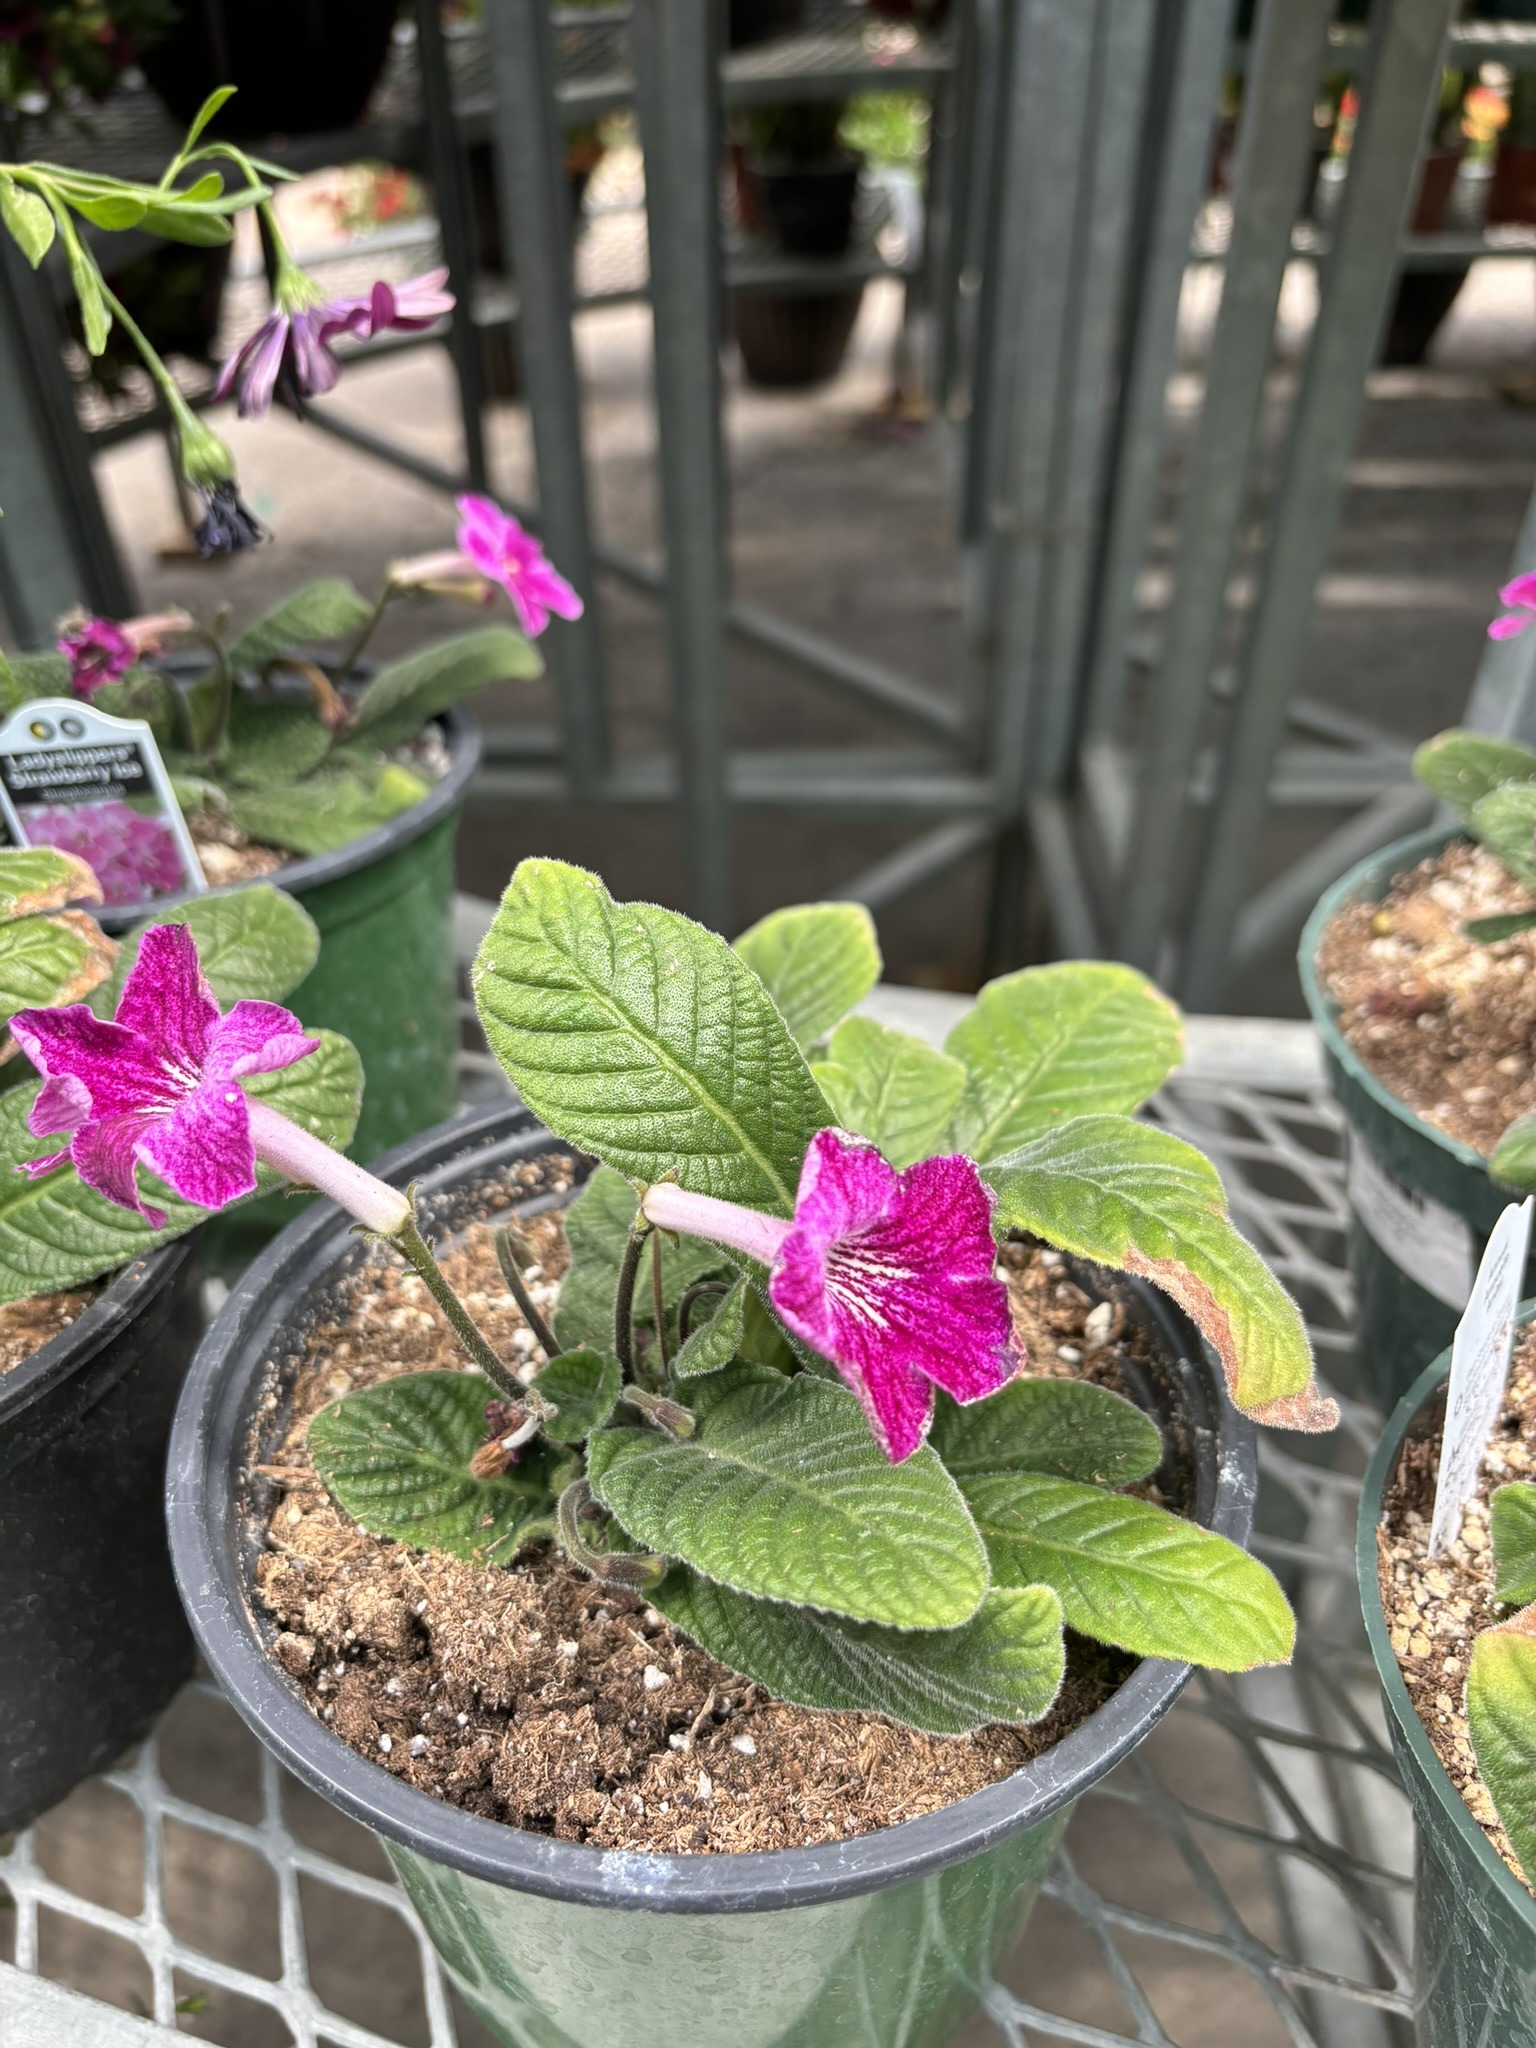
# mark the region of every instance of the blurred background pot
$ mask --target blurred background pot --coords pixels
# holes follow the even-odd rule
[[[180,122],[190,122],[210,92],[223,84],[237,87],[236,95],[220,116],[219,133],[235,139],[256,139],[271,134],[301,135],[348,127],[358,121],[385,66],[399,9],[395,0],[183,0],[180,18],[142,55],[141,66],[154,90]]]

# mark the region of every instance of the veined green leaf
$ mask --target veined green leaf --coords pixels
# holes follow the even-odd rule
[[[986,1544],[997,1586],[1052,1585],[1060,1596],[1067,1624],[1081,1633],[1139,1654],[1172,1658],[1227,1671],[1289,1660],[1296,1626],[1284,1594],[1267,1568],[1223,1537],[1143,1500],[1041,1473],[982,1473],[961,1483]]]
[[[101,901],[101,890],[92,871],[80,857],[47,847],[7,848],[0,852],[0,919],[23,918],[81,903]]]
[[[18,702],[27,702],[42,697],[70,696],[71,692],[69,662],[58,654],[31,654],[10,657],[9,665],[18,693]]]
[[[537,645],[508,626],[495,626],[452,637],[380,670],[357,699],[353,713],[353,730],[384,751],[414,737],[429,720],[482,688],[513,678],[538,678],[545,670]]]
[[[332,747],[332,736],[311,705],[295,702],[257,703],[244,690],[237,690],[232,704],[226,748],[220,764],[220,772],[229,782],[251,789],[292,785],[319,767]]]
[[[143,200],[130,192],[94,194],[79,193],[73,196],[72,202],[76,210],[95,226],[110,232],[126,231],[139,225],[145,217],[146,206]]]
[[[695,1436],[676,1442],[648,1429],[609,1428],[588,1441],[589,1477],[594,1493],[634,1540],[739,1591],[901,1628],[950,1628],[970,1619],[987,1587],[986,1555],[957,1488],[928,1446],[897,1466],[887,1463],[852,1392],[804,1373],[788,1379],[766,1367],[741,1365],[697,1382],[692,1398],[698,1421]]]
[[[320,578],[302,587],[256,621],[236,640],[227,657],[235,672],[263,671],[270,663],[299,646],[320,641],[338,640],[358,633],[372,617],[373,609],[348,580],[340,578]]]
[[[1469,921],[1463,928],[1466,936],[1478,944],[1494,944],[1519,935],[1536,927],[1536,908]]]
[[[968,1081],[955,1119],[955,1147],[984,1162],[1071,1118],[1098,1112],[1131,1112],[1147,1099],[1178,1065],[1183,1053],[1182,1022],[1177,1008],[1134,968],[1108,962],[1067,962],[1021,970],[988,984],[949,1035],[945,1049],[965,1067]]]
[[[930,1440],[950,1473],[964,1487],[973,1478],[996,1473],[1037,1472],[1115,1488],[1148,1476],[1161,1461],[1162,1443],[1158,1430],[1135,1405],[1107,1389],[1084,1381],[1017,1377],[994,1394],[963,1407],[940,1391]]]
[[[529,1107],[553,1130],[637,1181],[649,1182],[674,1169],[683,1186],[781,1215],[791,1212],[803,1157],[814,1133],[832,1123],[831,1113],[761,982],[724,941],[680,915],[646,904],[618,905],[596,876],[552,860],[524,860],[516,870],[474,966],[475,999],[492,1049]]]
[[[1231,1224],[1217,1170],[1197,1150],[1169,1133],[1118,1115],[1076,1117],[983,1169],[998,1196],[996,1227],[1032,1231],[1065,1251],[1145,1277],[1173,1296],[1221,1356],[1232,1400],[1257,1421],[1281,1427],[1323,1431],[1337,1425],[1337,1408],[1319,1395],[1313,1382],[1311,1349],[1299,1311],[1259,1256]]]
[[[722,1370],[740,1353],[744,1337],[746,1296],[750,1285],[745,1279],[738,1279],[723,1297],[699,1303],[695,1309],[688,1336],[669,1367],[674,1381],[684,1382]]]
[[[618,1400],[622,1385],[619,1363],[611,1352],[579,1348],[563,1352],[534,1376],[533,1387],[558,1408],[558,1414],[543,1425],[543,1434],[556,1443],[577,1443],[607,1422]]]
[[[812,1066],[813,1075],[842,1127],[872,1141],[892,1164],[901,1168],[943,1150],[966,1078],[966,1069],[956,1060],[912,1036],[858,1015],[845,1019],[832,1034],[826,1061]]]
[[[562,1283],[555,1316],[556,1335],[567,1349],[585,1344],[596,1350],[607,1349],[613,1342],[615,1291],[629,1228],[638,1211],[638,1196],[623,1176],[608,1168],[597,1168],[562,1216],[572,1263]],[[727,1270],[721,1249],[701,1239],[685,1238],[675,1245],[664,1243],[662,1257],[663,1302],[670,1317],[685,1289],[698,1279]],[[652,1291],[647,1279],[635,1292],[635,1321],[644,1327],[653,1323]]]
[[[100,1015],[111,1017],[136,959],[142,937],[151,924],[184,923],[193,932],[205,977],[223,1010],[242,998],[279,1001],[299,985],[318,959],[319,933],[307,911],[295,899],[269,884],[257,884],[230,894],[192,898],[160,912],[124,936],[113,971],[93,1005]]]
[[[1507,1623],[1479,1634],[1473,1645],[1466,1688],[1468,1731],[1478,1767],[1526,1877],[1536,1871],[1536,1611],[1528,1607]]]
[[[54,1007],[80,1000],[110,973],[114,948],[89,916],[82,911],[63,911],[50,916],[31,916],[0,924],[0,1024],[7,1024],[18,1010],[36,1007]]]
[[[469,1461],[486,1436],[484,1409],[494,1390],[478,1373],[426,1372],[389,1379],[347,1395],[312,1418],[306,1441],[316,1470],[337,1503],[367,1532],[474,1562],[510,1559],[526,1526],[551,1512],[547,1455],[530,1449],[520,1464],[494,1480],[482,1481],[470,1474]]]
[[[651,1600],[671,1621],[715,1659],[766,1686],[778,1699],[814,1709],[879,1712],[907,1725],[940,1735],[959,1735],[992,1723],[1027,1723],[1040,1719],[1056,1698],[1064,1671],[1061,1603],[1048,1587],[987,1592],[972,1619],[949,1630],[905,1630],[850,1622],[730,1591],[682,1567],[674,1567]]]
[[[7,176],[0,174],[0,218],[32,267],[37,269],[52,245],[56,231],[52,211],[39,196],[18,186]]]
[[[1466,823],[1476,805],[1494,790],[1507,783],[1536,782],[1536,752],[1516,742],[1454,728],[1438,734],[1417,748],[1412,769],[1416,778],[1442,800],[1452,805]]]
[[[1469,819],[1469,828],[1526,888],[1536,890],[1536,782],[1502,784],[1474,804]]]
[[[1491,1528],[1496,1576],[1495,1596],[1498,1601],[1523,1607],[1536,1600],[1536,1483],[1516,1482],[1498,1486],[1491,1495]]]
[[[770,913],[735,940],[735,949],[770,992],[795,1042],[805,1049],[832,1028],[878,982],[882,961],[873,919],[862,904],[830,902],[787,907]]]
[[[391,762],[369,775],[352,769],[316,773],[288,787],[230,793],[229,812],[251,839],[306,855],[320,854],[344,846],[412,807],[428,793],[428,784],[411,770]]]

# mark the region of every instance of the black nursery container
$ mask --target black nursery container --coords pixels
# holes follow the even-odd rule
[[[835,1843],[757,1853],[673,1855],[616,1852],[502,1825],[430,1797],[354,1751],[317,1718],[265,1649],[271,1630],[250,1593],[268,1502],[249,1468],[280,1435],[286,1394],[280,1367],[366,1251],[336,1208],[317,1201],[241,1277],[197,1353],[173,1430],[168,1487],[172,1550],[194,1630],[225,1695],[290,1771],[379,1836],[455,1983],[473,2010],[509,2048],[848,2048],[939,2048],[977,2003],[978,1987],[1013,1948],[1075,1801],[1146,1737],[1183,1688],[1188,1666],[1144,1658],[1103,1706],[1011,1777],[919,1818]],[[1130,1391],[1163,1424],[1167,1453],[1158,1481],[1205,1525],[1242,1545],[1250,1534],[1256,1479],[1253,1429],[1223,1398],[1220,1370],[1185,1317],[1146,1284],[1073,1265],[1083,1285],[1118,1300],[1150,1341]],[[477,1189],[529,1159],[568,1150],[516,1105],[466,1114],[390,1154],[378,1169],[398,1184],[415,1181],[433,1233],[464,1227],[481,1207]]]
[[[193,1241],[184,1238],[132,1261],[70,1326],[0,1379],[0,1834],[22,1825],[144,1735],[192,1668],[193,1646],[175,1589],[164,1532],[164,1453],[176,1400],[200,1327]]]

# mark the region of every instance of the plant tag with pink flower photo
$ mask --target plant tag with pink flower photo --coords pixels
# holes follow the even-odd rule
[[[84,860],[96,876],[105,906],[128,906],[205,891],[205,880],[153,733],[145,721],[117,718],[71,698],[44,698],[19,706],[0,727],[0,808],[14,844],[51,847]]]

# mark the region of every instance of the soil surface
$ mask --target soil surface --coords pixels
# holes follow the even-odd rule
[[[19,1365],[71,1324],[96,1297],[99,1287],[30,1297],[0,1306],[0,1378]]]
[[[1437,1406],[1408,1440],[1386,1495],[1378,1537],[1379,1583],[1392,1646],[1417,1713],[1439,1759],[1473,1815],[1511,1870],[1536,1892],[1517,1861],[1478,1769],[1467,1731],[1464,1694],[1469,1657],[1475,1636],[1513,1611],[1495,1603],[1489,1499],[1499,1484],[1536,1478],[1536,1333],[1526,1332],[1517,1345],[1503,1408],[1494,1430],[1458,1537],[1442,1558],[1430,1562],[1427,1549],[1439,1463],[1441,1416]]]
[[[781,1703],[703,1654],[636,1595],[595,1584],[547,1548],[488,1569],[365,1534],[330,1500],[309,1462],[304,1438],[312,1415],[347,1391],[408,1372],[463,1369],[462,1357],[421,1282],[386,1254],[376,1252],[305,1341],[280,1439],[256,1474],[270,1489],[256,1591],[276,1624],[269,1649],[315,1711],[355,1750],[433,1796],[510,1825],[610,1848],[664,1853],[762,1850],[838,1840],[923,1814],[1008,1776],[1103,1704],[1133,1667],[1135,1660],[1069,1634],[1067,1682],[1053,1712],[1033,1728],[993,1727],[964,1738],[933,1738],[868,1713],[819,1713]],[[1093,1301],[1066,1277],[1058,1254],[1010,1247],[1003,1258],[1033,1370],[1118,1384],[1120,1359],[1142,1336],[1120,1337],[1121,1310]],[[487,1226],[479,1225],[443,1257],[454,1286],[502,1355],[535,1368],[541,1356],[498,1272]],[[552,1304],[567,1255],[557,1216],[527,1225],[541,1260],[527,1275],[536,1304]],[[549,1184],[545,1165],[519,1167],[522,1186],[500,1184],[491,1209]]]
[[[1488,946],[1464,936],[1467,921],[1530,908],[1530,897],[1499,860],[1480,846],[1459,840],[1397,878],[1381,903],[1354,905],[1335,918],[1324,933],[1318,960],[1320,982],[1340,1008],[1339,1026],[1347,1043],[1379,1080],[1413,1111],[1454,1139],[1488,1155],[1511,1123],[1536,1107],[1536,931]]]

